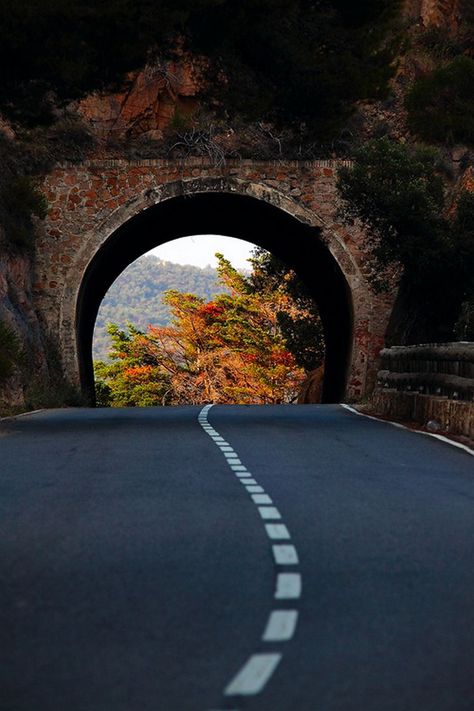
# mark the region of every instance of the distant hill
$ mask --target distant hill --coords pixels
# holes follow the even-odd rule
[[[181,265],[164,261],[152,255],[147,255],[134,262],[118,277],[106,295],[100,307],[95,327],[93,351],[94,360],[106,360],[109,347],[109,337],[106,330],[107,323],[112,322],[124,327],[129,322],[144,330],[150,324],[163,326],[169,323],[169,310],[162,302],[162,294],[169,289],[177,289],[184,292],[194,293],[207,299],[224,290],[218,283],[216,270],[210,267],[202,268],[189,265]]]

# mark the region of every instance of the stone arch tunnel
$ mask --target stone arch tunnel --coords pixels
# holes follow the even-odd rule
[[[241,238],[254,243],[270,251],[290,266],[307,285],[319,307],[324,329],[326,346],[326,371],[323,395],[324,402],[338,402],[344,398],[350,364],[353,333],[353,318],[351,293],[345,278],[335,259],[320,238],[320,229],[303,223],[282,210],[256,198],[226,193],[198,193],[191,196],[180,196],[160,203],[140,213],[126,222],[108,239],[91,261],[82,281],[77,310],[77,337],[80,373],[83,390],[91,393],[93,389],[92,355],[92,340],[94,325],[101,300],[115,279],[132,261],[159,244],[183,236],[211,233]]]
[[[288,264],[308,286],[320,309],[326,340],[326,367],[323,394],[323,402],[335,402],[367,395],[374,385],[380,351],[393,304],[393,296],[376,295],[371,289],[366,274],[366,258],[360,226],[342,226],[337,218],[336,165],[329,161],[266,163],[244,161],[218,168],[193,159],[185,165],[169,161],[142,161],[138,164],[121,161],[97,161],[79,166],[62,166],[47,177],[43,188],[51,210],[42,226],[36,257],[35,302],[46,332],[57,342],[65,374],[92,401],[93,397],[92,342],[94,324],[102,298],[117,276],[134,260],[155,246],[182,236],[209,233],[240,237],[267,249]]]

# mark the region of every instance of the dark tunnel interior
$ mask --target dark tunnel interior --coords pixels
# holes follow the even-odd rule
[[[230,193],[198,193],[191,195],[171,198],[145,210],[130,219],[114,232],[93,258],[87,270],[81,286],[77,307],[76,328],[82,391],[89,402],[94,403],[94,380],[92,356],[92,345],[94,326],[101,301],[114,281],[130,263],[158,245],[180,237],[202,234],[218,234],[247,240],[271,252],[294,270],[309,289],[318,305],[324,330],[326,350],[325,373],[322,398],[325,403],[341,402],[344,398],[351,355],[353,332],[353,313],[350,289],[340,267],[320,237],[319,229],[305,224],[281,209],[259,199]]]

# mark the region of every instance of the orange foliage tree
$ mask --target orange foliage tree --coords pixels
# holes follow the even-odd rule
[[[294,401],[305,378],[305,372],[288,348],[277,317],[283,312],[299,316],[298,308],[283,286],[256,291],[252,278],[242,275],[222,255],[218,255],[218,272],[220,283],[228,290],[208,302],[193,294],[170,290],[163,296],[172,314],[171,326],[163,327],[149,326],[145,334],[130,325],[126,332],[114,325],[108,326],[112,339],[111,364],[97,363],[99,401],[116,406],[132,405],[199,404],[204,402],[274,404]]]

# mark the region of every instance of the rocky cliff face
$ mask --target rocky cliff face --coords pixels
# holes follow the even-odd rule
[[[458,32],[462,16],[462,0],[421,0],[420,7],[420,19],[425,27],[443,27],[448,29],[453,35]]]
[[[196,98],[200,83],[199,62],[184,57],[179,61],[146,66],[143,70],[128,74],[123,90],[112,94],[94,94],[86,98],[78,104],[78,111],[91,126],[98,137],[103,140],[130,138],[144,136],[156,141],[163,137],[163,132],[175,117],[184,118],[195,110],[197,103]]]
[[[421,22],[424,27],[442,27],[447,28],[453,33],[457,31],[462,18],[462,4],[467,0],[405,0],[403,11],[406,17],[412,18]]]
[[[28,361],[22,362],[22,368],[18,367],[1,389],[0,398],[7,407],[16,407],[21,405],[24,401],[26,383],[22,371],[26,369],[30,383],[36,376],[39,380],[47,374],[45,346],[42,339],[40,327],[33,303],[31,277],[31,263],[28,257],[16,255],[2,255],[0,262],[0,320],[10,327],[17,336],[24,351],[28,353]]]

